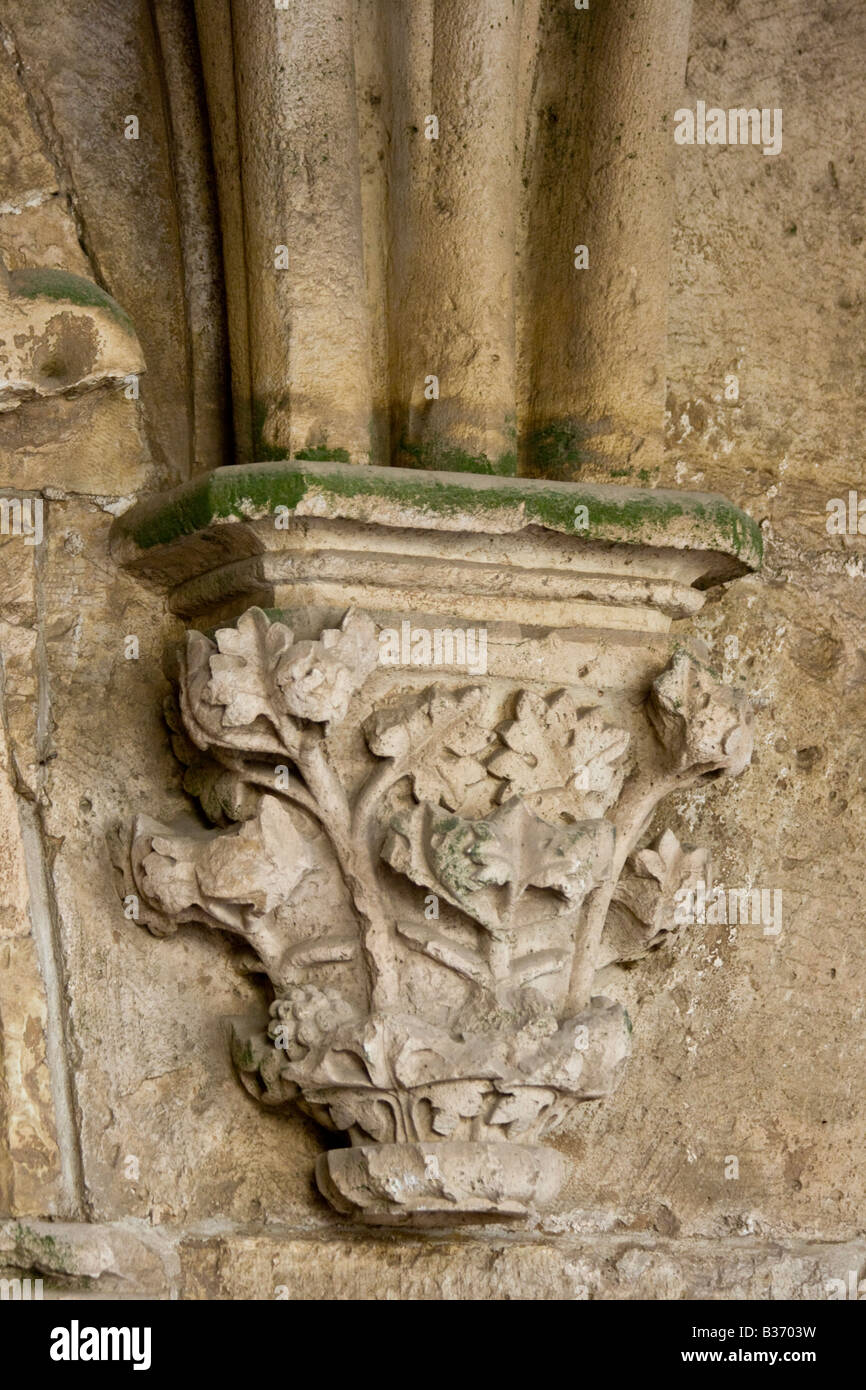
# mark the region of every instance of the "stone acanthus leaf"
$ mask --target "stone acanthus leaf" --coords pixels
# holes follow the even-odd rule
[[[650,847],[632,853],[616,886],[605,924],[598,962],[599,968],[614,961],[623,962],[640,959],[678,931],[677,908],[680,894],[702,882],[709,887],[710,861],[708,850],[682,846],[674,833],[667,829]]]
[[[489,758],[487,766],[493,775],[506,781],[503,798],[519,795],[540,814],[577,813],[601,814],[617,797],[625,772],[624,759],[629,742],[628,731],[608,726],[602,711],[595,709],[580,713],[573,698],[563,689],[546,699],[533,691],[523,691],[517,699],[515,718],[499,727],[500,736],[506,747]]]

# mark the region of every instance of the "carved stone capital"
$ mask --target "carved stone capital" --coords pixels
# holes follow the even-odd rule
[[[647,541],[581,535],[531,519],[532,486],[503,551],[484,510],[437,513],[414,493],[370,523],[353,514],[354,499],[303,488],[280,532],[273,512],[237,500],[237,522],[213,519],[189,533],[143,545],[124,517],[126,560],[154,579],[162,563],[179,607],[198,594],[227,617],[187,632],[168,718],[188,787],[217,829],[186,834],[141,816],[117,855],[143,923],[163,935],[182,922],[203,923],[241,937],[268,978],[271,1000],[268,1026],[235,1038],[235,1060],[245,1084],[267,1105],[294,1104],[351,1144],[321,1157],[319,1188],[338,1210],[371,1222],[523,1215],[554,1199],[566,1172],[561,1157],[542,1143],[580,1103],[612,1092],[629,1051],[631,1026],[622,1005],[598,993],[595,980],[603,965],[637,959],[675,932],[675,895],[709,872],[706,854],[680,845],[670,831],[645,844],[654,809],[668,791],[742,771],[751,753],[751,716],[745,697],[720,685],[700,654],[666,647],[668,615],[701,601],[696,583],[730,573],[730,555],[676,529]],[[486,668],[460,669],[470,630],[484,629]],[[353,600],[335,612],[332,589],[351,551]],[[243,590],[268,579],[279,602],[265,612]],[[434,633],[452,633],[439,666]],[[207,547],[219,546],[219,565],[202,566]],[[411,577],[423,558],[423,599]],[[535,601],[539,623],[523,616]]]

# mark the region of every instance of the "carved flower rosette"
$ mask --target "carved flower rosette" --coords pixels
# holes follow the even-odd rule
[[[669,830],[652,845],[641,844],[659,799],[676,788],[744,768],[751,751],[750,712],[743,694],[724,688],[700,661],[680,648],[647,693],[641,754],[602,703],[586,706],[569,689],[447,677],[423,687],[373,679],[380,659],[376,624],[357,610],[313,640],[297,640],[288,623],[251,607],[232,628],[187,634],[176,696],[166,713],[188,789],[217,829],[184,836],[142,815],[123,855],[127,890],[138,898],[140,919],[158,935],[194,921],[236,934],[250,947],[273,990],[268,1031],[235,1034],[235,1060],[246,1086],[267,1105],[295,1104],[345,1141],[318,1162],[319,1187],[338,1209],[371,1221],[522,1215],[554,1198],[566,1172],[560,1154],[540,1144],[580,1101],[603,1097],[615,1087],[629,1048],[630,1023],[622,1006],[592,992],[599,968],[645,955],[674,931],[674,896],[709,873],[706,854],[681,846]]]

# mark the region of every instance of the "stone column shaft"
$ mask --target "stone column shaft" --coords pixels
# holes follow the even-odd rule
[[[347,0],[335,0],[283,10],[243,0],[226,7],[197,6],[206,80],[216,143],[225,147],[216,160],[230,291],[230,322],[237,421],[256,458],[327,457],[368,463],[370,448],[370,353],[361,228],[358,137],[354,74],[353,7]],[[251,430],[246,429],[245,410],[251,414]]]
[[[608,478],[630,473],[647,482],[661,460],[670,252],[673,215],[673,113],[686,62],[692,0],[648,0],[637,7],[626,0],[594,0],[588,12],[575,15],[563,7],[545,14],[539,38],[528,183],[525,238],[527,257],[521,317],[526,338],[524,422],[521,471],[537,476]],[[586,246],[588,268],[576,268],[576,247]]]

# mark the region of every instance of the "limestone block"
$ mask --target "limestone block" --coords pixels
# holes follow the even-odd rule
[[[135,489],[147,476],[151,466],[138,421],[137,385],[144,363],[135,333],[125,312],[93,281],[60,269],[17,269],[0,276],[0,480],[17,490],[63,489],[109,495]]]
[[[305,1300],[552,1300],[585,1301],[601,1299],[827,1299],[834,1279],[847,1288],[866,1256],[862,1242],[847,1245],[769,1244],[749,1239],[738,1241],[674,1241],[638,1235],[595,1236],[590,1240],[504,1237],[496,1233],[479,1239],[465,1231],[457,1242],[445,1230],[423,1236],[332,1238],[229,1234],[218,1238],[188,1234],[180,1243],[181,1285],[185,1298]]]
[[[144,365],[131,322],[117,304],[93,283],[66,272],[47,269],[21,270],[9,274],[0,317],[0,345],[4,351],[0,379],[0,410],[16,409],[25,400],[74,391],[82,392],[104,382],[122,382],[126,377],[140,374]]]
[[[577,1301],[646,1299],[717,1300],[746,1297],[765,1301],[839,1299],[856,1290],[866,1255],[862,1242],[761,1241],[754,1238],[682,1241],[635,1234],[548,1238],[541,1231],[517,1236],[494,1228],[466,1230],[457,1241],[444,1228],[419,1234],[401,1233],[302,1232],[278,1227],[267,1230],[149,1228],[141,1223],[26,1222],[0,1224],[0,1269],[9,1274],[42,1279],[45,1299],[115,1299],[147,1297],[257,1301],[507,1301],[552,1300]]]
[[[0,1223],[0,1267],[9,1273],[42,1280],[44,1299],[87,1298],[102,1299],[169,1297],[176,1286],[172,1277],[177,1265],[169,1241],[141,1227],[110,1226],[62,1221],[29,1221]]]
[[[267,1211],[288,1222],[315,1212],[310,1175],[318,1149],[310,1120],[260,1114],[233,1075],[225,1018],[261,1014],[260,991],[241,961],[192,931],[180,947],[188,968],[182,968],[124,912],[104,837],[130,798],[170,824],[189,805],[161,714],[168,687],[162,671],[163,644],[174,642],[181,628],[166,624],[163,604],[112,566],[106,546],[113,514],[93,502],[72,498],[48,502],[46,540],[40,559],[40,594],[46,710],[41,812],[46,874],[54,900],[67,999],[59,1060],[68,1070],[81,1158],[83,1191],[94,1218],[184,1222],[219,1214],[243,1222],[261,1219]],[[138,640],[138,656],[132,655],[127,638]]]
[[[45,1042],[47,1015],[44,985],[36,947],[32,935],[0,939],[0,1057],[2,1061],[2,1083],[0,1087],[0,1117],[3,1131],[0,1164],[0,1205],[6,1214],[17,1215],[53,1215],[64,1208],[54,1106]]]
[[[49,11],[11,0],[3,14],[7,49],[17,67],[20,85],[19,103],[35,111],[47,155],[59,173],[64,195],[71,195],[79,233],[91,259],[87,274],[108,288],[135,323],[149,371],[141,386],[141,404],[153,461],[164,479],[189,476],[195,455],[195,433],[185,372],[191,355],[199,351],[200,341],[191,341],[184,298],[184,274],[191,301],[198,291],[192,260],[185,266],[180,245],[187,234],[194,243],[201,230],[185,207],[187,225],[181,227],[172,164],[175,154],[168,135],[170,118],[154,19],[149,7],[139,1],[108,9],[97,0]],[[136,118],[138,139],[127,138],[128,115]],[[99,496],[112,490],[105,486],[92,489]],[[179,140],[183,126],[178,118],[176,132]],[[68,260],[63,269],[78,269]]]
[[[8,211],[19,211],[27,205],[33,206],[53,194],[57,188],[56,172],[47,157],[34,127],[32,116],[26,105],[9,53],[5,47],[0,54],[0,103],[4,112],[4,120],[0,133],[0,186],[3,190],[3,202],[0,206],[0,217]]]

